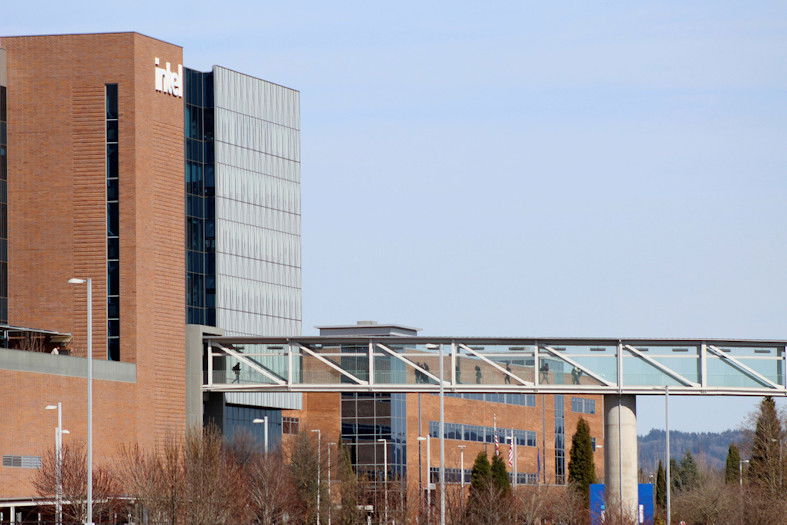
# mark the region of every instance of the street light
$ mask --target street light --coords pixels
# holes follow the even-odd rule
[[[439,350],[439,376],[440,382],[439,387],[439,413],[440,411],[439,423],[440,457],[439,472],[440,492],[440,525],[446,525],[446,510],[445,473],[445,422],[444,393],[444,368],[443,345],[431,344],[425,344],[426,348],[432,350],[436,349]]]
[[[93,503],[93,460],[92,456],[93,424],[92,420],[93,404],[93,367],[92,344],[92,278],[83,279],[77,278],[72,278],[68,280],[68,284],[86,284],[87,296],[86,300],[87,304],[87,405],[87,482],[86,513],[86,525],[93,525],[92,517],[93,513],[92,505]]]
[[[329,442],[327,451],[328,455],[328,466],[327,464],[328,471],[327,475],[328,479],[328,525],[331,525],[332,513],[332,508],[331,485],[331,447],[336,446],[336,442]]]
[[[251,421],[255,424],[264,424],[264,453],[267,454],[269,450],[269,444],[268,421],[268,416],[264,416],[263,418],[256,418]]]
[[[318,464],[317,467],[317,506],[316,521],[317,525],[320,525],[320,500],[321,478],[320,480],[321,472],[321,429],[312,429],[311,432],[317,433],[318,448],[317,453]]]
[[[62,435],[71,433],[69,431],[62,428],[62,403],[58,401],[57,405],[47,405],[44,410],[57,410],[57,415],[58,423],[55,429],[55,456],[56,492],[55,496],[56,512],[56,525],[62,525]]]
[[[739,460],[739,484],[742,488],[742,466],[744,463],[749,464],[751,460]]]
[[[417,440],[426,442],[427,455],[425,472],[426,470],[427,505],[427,525],[430,521],[431,511],[431,493],[430,458],[431,454],[430,439],[430,435],[424,436],[418,436]]]
[[[467,445],[458,445],[460,452],[460,485],[463,490],[465,484],[464,465],[464,451]]]
[[[784,468],[782,456],[782,440],[775,438],[770,438],[770,442],[779,442],[779,483],[780,487],[783,486],[783,474]]]
[[[381,438],[376,441],[384,443],[383,444],[384,470],[384,523],[387,525],[388,523],[388,473],[387,450],[387,439]]]

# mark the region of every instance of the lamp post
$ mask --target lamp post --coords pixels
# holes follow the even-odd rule
[[[336,446],[336,442],[329,442],[327,451],[328,455],[327,473],[328,483],[328,525],[331,525],[332,515],[332,504],[331,481],[331,447]]]
[[[671,522],[671,471],[670,464],[671,460],[670,445],[669,409],[669,386],[665,386],[665,431],[666,467],[666,521],[669,525]]]
[[[783,485],[783,474],[784,468],[782,456],[782,440],[775,438],[770,438],[770,442],[779,442],[779,484],[781,488]]]
[[[317,469],[317,494],[316,501],[317,505],[316,520],[317,525],[320,525],[320,507],[321,497],[320,493],[321,489],[321,429],[314,429],[310,431],[317,433],[317,440],[318,444],[317,453],[317,458],[318,462]]]
[[[93,371],[92,338],[92,278],[83,279],[77,278],[72,278],[68,280],[68,284],[86,284],[87,298],[87,381],[87,472],[86,520],[86,525],[93,525],[92,514],[93,516],[93,477],[92,473],[93,469],[92,447],[93,435],[93,424],[92,420],[93,404]]]
[[[384,489],[384,523],[387,525],[388,523],[388,472],[387,449],[387,439],[381,438],[376,441],[384,443],[383,444],[384,472],[383,471]]]
[[[263,424],[264,434],[264,453],[267,454],[269,450],[269,443],[268,420],[268,416],[264,416],[263,418],[256,418],[251,421],[255,424]]]
[[[418,441],[426,441],[426,465],[425,469],[426,473],[427,507],[427,525],[430,523],[431,509],[431,487],[430,465],[431,457],[430,436],[429,433],[426,437],[418,436]]]
[[[739,460],[739,486],[742,487],[742,466],[744,463],[749,464],[750,460]]]
[[[464,464],[464,451],[467,445],[458,445],[460,452],[460,486],[463,490],[465,485]]]
[[[439,477],[440,489],[440,525],[446,525],[446,508],[445,473],[445,423],[444,394],[444,368],[443,345],[431,344],[427,344],[426,349],[439,349],[439,376],[440,382],[439,387],[439,429],[440,451]]]
[[[62,436],[71,432],[62,428],[62,403],[58,401],[57,405],[49,405],[45,406],[45,410],[57,410],[57,415],[58,423],[55,429],[55,463],[56,485],[55,489],[56,525],[62,525],[62,455]]]

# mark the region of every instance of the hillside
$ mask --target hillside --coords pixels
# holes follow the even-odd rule
[[[744,440],[744,432],[737,430],[730,430],[719,433],[702,432],[704,433],[670,431],[670,445],[672,457],[679,461],[686,451],[690,451],[700,463],[704,462],[715,469],[723,468],[730,443],[741,444]],[[639,465],[646,472],[652,472],[656,470],[659,461],[664,459],[665,431],[652,429],[647,435],[638,436],[639,452]]]

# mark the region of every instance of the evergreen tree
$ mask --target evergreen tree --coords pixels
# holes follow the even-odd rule
[[[501,497],[507,497],[511,495],[511,484],[505,464],[500,455],[494,455],[492,459],[490,471],[491,476],[490,476],[493,487],[500,493]]]
[[[680,464],[680,482],[681,490],[687,491],[697,488],[700,483],[700,478],[698,466],[692,454],[687,451],[684,456]]]
[[[482,451],[476,456],[471,473],[470,494],[477,493],[488,488],[490,486],[491,478],[491,466],[486,452]]]
[[[730,484],[735,484],[739,483],[740,454],[738,448],[734,443],[729,446],[725,467],[725,483]]]
[[[655,489],[656,493],[656,503],[659,508],[664,509],[666,508],[666,472],[664,467],[661,461],[659,461],[657,472],[656,481],[656,485]]]
[[[682,481],[680,465],[678,463],[674,458],[671,458],[669,463],[670,467],[670,480],[672,494],[682,489],[681,481]]]
[[[780,490],[780,471],[782,467],[780,463],[780,444],[782,437],[781,423],[776,412],[775,403],[772,397],[768,396],[761,402],[752,445],[752,451],[747,476],[751,483],[773,494],[778,494]]]
[[[572,443],[570,453],[570,458],[568,467],[569,473],[569,482],[582,496],[587,504],[589,497],[589,485],[596,482],[596,477],[592,446],[589,425],[581,416],[578,422],[576,431],[572,437]]]

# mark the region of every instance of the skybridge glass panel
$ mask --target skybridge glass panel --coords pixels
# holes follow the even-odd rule
[[[784,347],[747,347],[725,346],[717,348],[722,354],[732,357],[737,363],[730,359],[726,359],[711,351],[707,353],[708,379],[708,386],[753,388],[770,387],[768,381],[784,387]]]
[[[540,384],[563,384],[602,385],[602,382],[585,373],[584,369],[613,384],[617,383],[617,345],[553,345],[548,343],[541,345],[539,371]],[[555,364],[555,360],[560,360],[560,357],[564,357],[580,366],[575,367],[566,361],[561,360],[561,364]],[[545,347],[552,349],[557,356],[548,351]],[[544,359],[549,368],[545,370]]]
[[[426,385],[439,385],[439,350],[426,348],[426,345],[397,345],[387,342],[375,342],[375,382],[386,382],[390,380],[391,384]],[[449,356],[448,351],[444,348],[445,372],[446,380],[450,379]],[[379,368],[380,363],[392,368]],[[383,355],[387,361],[382,360]]]
[[[699,347],[693,346],[668,347],[664,346],[644,346],[635,347],[636,353],[625,347],[623,351],[623,385],[628,386],[690,386],[676,376],[684,378],[689,383],[700,383],[700,370]]]

